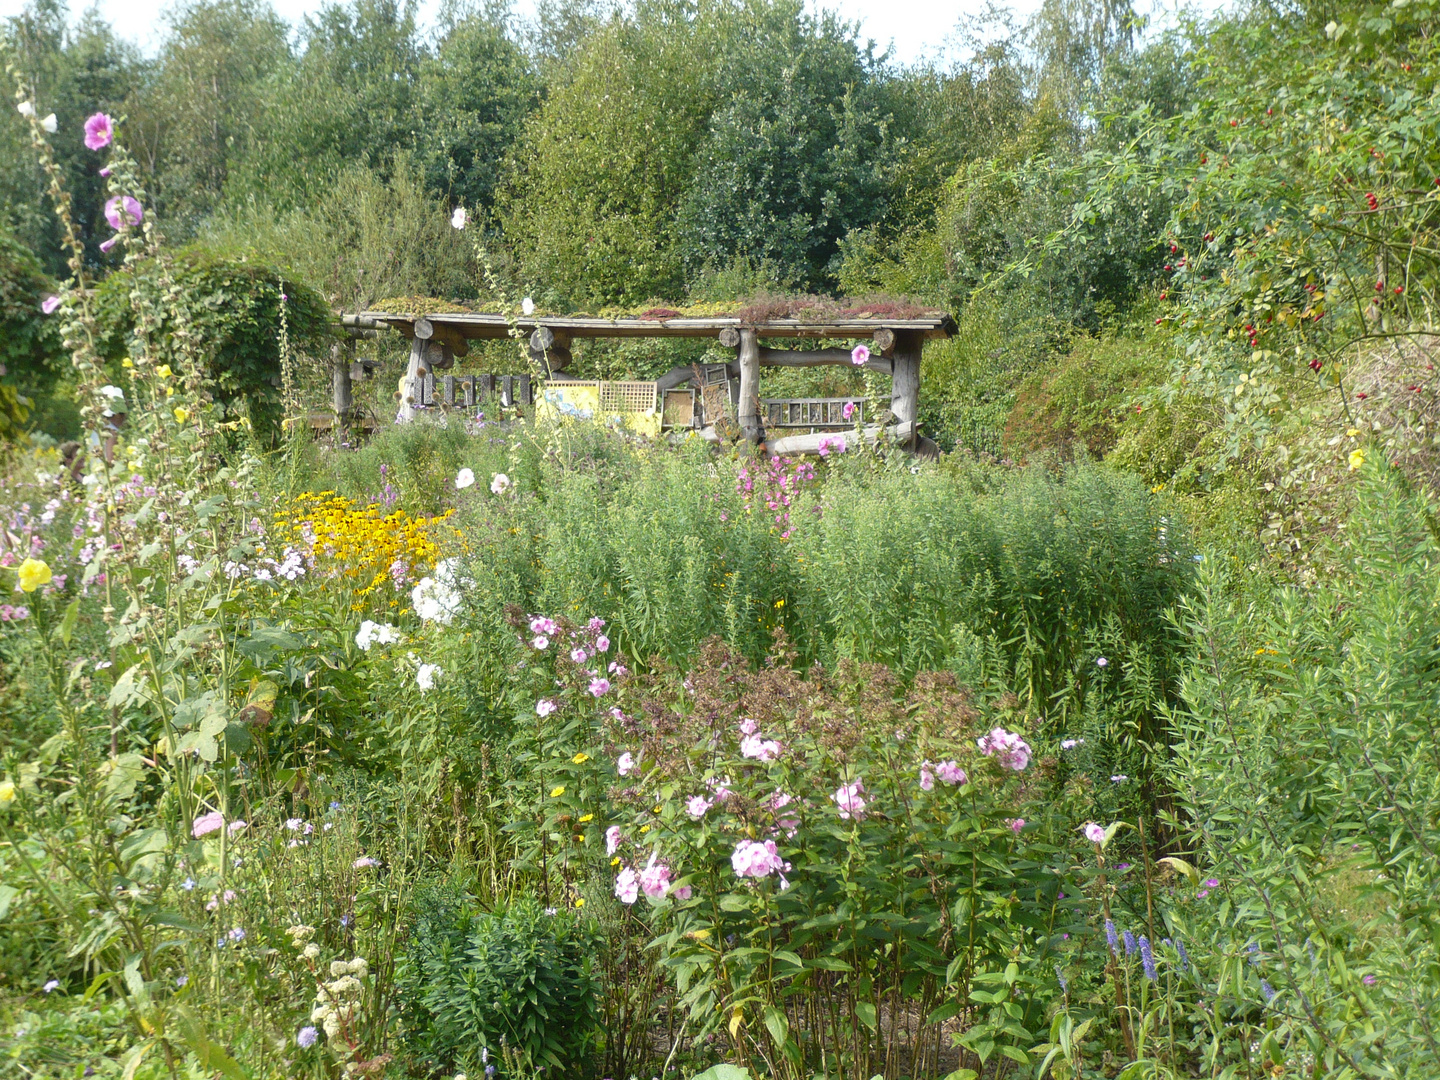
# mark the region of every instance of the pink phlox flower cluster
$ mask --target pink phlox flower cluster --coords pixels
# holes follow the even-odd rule
[[[612,661],[609,665],[608,672],[618,678],[622,678],[630,673],[628,668],[623,664],[617,661]]]
[[[769,762],[778,758],[782,750],[781,746],[777,741],[763,739],[757,735],[748,735],[740,741],[740,751],[742,756],[764,762]]]
[[[731,859],[734,872],[738,877],[748,877],[761,878],[772,874],[790,870],[790,865],[782,859],[773,840],[760,841],[742,840],[734,848]]]
[[[741,734],[746,736],[753,735],[758,731],[758,724],[755,720],[748,718],[744,718],[739,725],[739,730]]]
[[[977,739],[977,745],[983,754],[994,757],[1001,766],[1016,771],[1023,771],[1028,765],[1032,751],[1030,747],[1019,734],[1007,731],[1003,728],[997,726],[988,734]]]
[[[965,771],[953,760],[947,760],[934,766],[935,772],[939,779],[943,782],[950,785],[961,785],[967,782],[968,777]]]
[[[621,829],[618,825],[611,825],[605,832],[607,856],[614,856],[618,850],[620,845],[625,839]]]
[[[639,878],[631,867],[623,867],[617,876],[614,888],[614,894],[623,904],[632,905],[637,901],[640,887]]]
[[[542,635],[537,635],[530,642],[531,646],[538,651],[543,651],[547,649],[550,643],[550,639]]]
[[[192,826],[192,835],[197,839],[220,829],[224,826],[224,817],[219,811],[212,811],[194,819]]]
[[[593,697],[599,698],[608,693],[611,688],[611,684],[608,679],[602,677],[598,677],[591,680],[588,688]]]
[[[24,605],[18,605],[0,604],[0,622],[18,622],[27,619],[30,615],[30,610]]]
[[[863,815],[868,802],[864,797],[863,781],[857,780],[852,783],[843,785],[838,789],[832,797],[838,808],[840,818],[848,820],[852,818],[859,820]]]
[[[597,636],[595,640],[595,652],[602,653],[608,652],[611,643],[609,638],[602,633]]]
[[[919,772],[919,785],[920,789],[927,792],[932,790],[934,785],[934,776],[931,770],[930,762],[926,761],[921,766]]]
[[[1025,819],[1017,818],[1007,820],[1007,824],[1013,832],[1017,835],[1021,832],[1025,824]]]
[[[557,703],[551,699],[541,699],[536,705],[535,711],[539,717],[546,717],[555,712],[558,707]]]
[[[639,874],[640,887],[647,897],[658,900],[664,897],[669,890],[671,882],[671,873],[667,864],[658,860],[657,853],[652,853],[647,865]]]
[[[692,818],[697,820],[703,817],[714,804],[703,796],[698,794],[691,797],[687,802],[687,811]]]
[[[1083,827],[1083,831],[1086,839],[1095,844],[1101,844],[1104,840],[1105,831],[1103,827],[1096,823],[1090,822]]]
[[[730,785],[731,779],[727,776],[721,779],[706,779],[706,785],[714,792],[714,804],[723,803],[730,797],[731,793]]]
[[[631,752],[623,752],[617,761],[617,770],[620,776],[627,776],[638,768],[638,761]]]
[[[570,651],[570,659],[577,664],[583,664],[588,658],[588,654],[584,648],[576,647]]]
[[[529,621],[529,628],[533,634],[554,637],[559,631],[559,627],[553,620],[545,617],[536,616]]]

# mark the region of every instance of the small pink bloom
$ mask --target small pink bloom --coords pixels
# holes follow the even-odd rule
[[[842,414],[843,418],[847,421],[851,420],[854,416],[856,411],[856,404],[852,401],[847,401],[843,407]]]
[[[87,119],[84,126],[84,142],[86,147],[93,151],[97,151],[110,144],[113,139],[113,122],[107,114],[97,112]]]
[[[610,640],[606,635],[602,634],[596,638],[595,645],[596,651],[602,653],[607,652],[610,646]]]
[[[684,901],[689,900],[692,896],[692,888],[688,885],[680,886],[674,889],[673,894],[678,900]]]
[[[570,657],[573,662],[577,664],[583,664],[588,658],[588,653],[582,648],[576,647],[570,652]]]
[[[845,819],[853,818],[857,820],[862,817],[867,803],[863,796],[864,790],[862,781],[858,780],[851,784],[841,786],[832,797],[838,808],[840,818]]]
[[[617,875],[614,890],[615,896],[624,904],[631,905],[635,903],[638,898],[639,890],[639,880],[633,869],[626,867]]]
[[[654,899],[662,899],[669,888],[671,876],[669,868],[665,863],[657,861],[657,855],[652,853],[650,860],[639,876],[640,887],[647,897]]]
[[[700,795],[695,795],[688,800],[687,805],[687,811],[691,817],[698,820],[706,814],[713,804]]]
[[[742,756],[764,762],[769,762],[779,757],[782,748],[776,740],[764,740],[758,736],[750,735],[741,740],[740,749]]]
[[[635,759],[631,753],[627,751],[621,755],[617,762],[617,770],[621,776],[627,776],[636,769],[637,764]]]
[[[591,680],[588,688],[590,693],[597,698],[604,696],[612,688],[609,680],[602,677],[598,677]]]
[[[112,170],[108,167],[104,167],[99,170],[99,176],[102,178],[109,178],[112,174]]]
[[[119,241],[120,237],[116,235],[103,242],[99,246],[101,251],[108,254],[116,245]]]
[[[759,878],[786,869],[786,865],[779,855],[775,842],[771,839],[763,842],[747,840],[741,840],[732,852],[732,868],[737,876]]]
[[[1025,823],[1024,819],[1017,818],[1013,819],[1010,819],[1007,823],[1013,832],[1018,835],[1022,830]]]
[[[924,791],[932,791],[934,784],[934,776],[927,764],[921,766],[919,774],[919,787]]]
[[[142,205],[133,196],[113,196],[106,202],[104,212],[107,220],[113,229],[119,230],[125,225],[137,225],[143,220],[144,214]]]
[[[548,648],[550,643],[549,639],[542,635],[537,635],[531,642],[531,646],[538,651],[543,651]]]
[[[1104,839],[1104,828],[1096,823],[1091,822],[1086,824],[1083,829],[1086,839],[1096,844],[1102,843]]]
[[[555,701],[551,699],[542,699],[537,703],[535,711],[542,718],[550,715],[555,712],[558,707]]]
[[[870,350],[867,346],[862,343],[857,345],[852,349],[851,356],[852,363],[856,366],[864,366],[869,360],[871,355]]]
[[[961,785],[967,782],[967,774],[955,761],[949,760],[935,765],[935,772],[939,779],[948,785]]]
[[[378,866],[379,864],[375,858],[367,856],[363,856],[358,858],[352,863],[352,867],[358,869]]]
[[[622,831],[618,825],[612,825],[605,831],[607,856],[614,856],[620,845],[623,839]]]
[[[758,725],[756,721],[749,718],[745,718],[740,722],[739,729],[742,734],[747,736],[755,734],[758,729]]]
[[[199,838],[223,827],[224,823],[223,815],[217,810],[195,818],[192,827],[192,833],[195,838]]]
[[[242,820],[237,820],[231,822],[227,827],[229,832],[233,836],[248,828],[248,823]]]
[[[47,315],[51,314],[61,305],[61,298],[57,295],[51,295],[46,297],[42,302],[41,307],[42,312]]]

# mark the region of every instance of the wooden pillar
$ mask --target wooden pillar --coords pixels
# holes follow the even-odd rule
[[[397,422],[408,422],[414,419],[416,407],[420,402],[423,379],[426,368],[424,361],[425,340],[415,336],[412,340],[410,355],[406,371],[399,381],[399,407],[397,413]]]
[[[353,400],[349,353],[353,351],[353,344],[347,347],[336,342],[331,349],[333,406],[336,417],[337,428],[347,426],[352,418],[353,408]]]
[[[764,439],[764,430],[760,415],[759,395],[760,351],[757,332],[751,328],[740,331],[739,356],[740,377],[739,384],[738,419],[742,437],[752,443],[758,443]]]
[[[914,331],[902,331],[895,334],[893,362],[894,366],[892,387],[891,410],[897,422],[913,424],[917,421],[921,354],[923,346],[923,335]],[[902,445],[911,446],[914,440],[912,426],[912,435],[902,441]]]
[[[443,378],[443,401],[445,405],[453,407],[456,403],[456,376],[448,375]]]

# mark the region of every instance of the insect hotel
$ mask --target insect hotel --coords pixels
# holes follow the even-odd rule
[[[598,418],[647,434],[691,431],[716,442],[735,434],[773,455],[818,452],[830,433],[860,428],[868,440],[888,436],[894,443],[918,453],[934,453],[934,444],[917,431],[921,355],[925,341],[953,335],[955,320],[943,312],[907,312],[906,318],[861,311],[816,317],[747,320],[735,315],[690,317],[654,312],[639,317],[530,316],[511,320],[502,315],[478,313],[414,314],[368,311],[344,320],[356,328],[392,327],[411,339],[409,364],[400,385],[399,422],[408,421],[424,408],[471,408],[485,396],[496,395],[505,406],[533,406],[536,416]],[[712,338],[735,355],[732,361],[677,367],[654,381],[592,381],[566,377],[576,338]],[[864,417],[864,402],[851,398],[761,398],[759,390],[761,368],[854,364],[852,348],[806,348],[822,340],[859,342],[869,349],[862,366],[893,379],[889,407],[880,416]],[[509,338],[518,333],[525,339],[537,376],[448,375],[473,340]]]

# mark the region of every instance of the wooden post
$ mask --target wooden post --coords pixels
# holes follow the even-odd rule
[[[511,375],[504,375],[501,379],[501,387],[500,402],[503,407],[513,407],[514,403],[514,377]]]
[[[496,393],[496,376],[492,373],[486,373],[479,376],[479,388],[478,393],[482,394],[484,398],[493,398]]]
[[[443,379],[443,401],[446,406],[454,406],[456,403],[456,377],[451,375],[446,375]]]
[[[739,355],[740,377],[738,409],[738,419],[742,437],[752,443],[763,441],[764,431],[759,409],[760,350],[757,331],[745,328],[740,334]]]
[[[419,337],[412,337],[410,356],[406,371],[399,381],[399,407],[397,413],[397,422],[408,422],[414,419],[416,407],[420,405],[424,374],[428,369],[424,362],[426,340]]]
[[[901,445],[910,446],[914,440],[915,424],[917,420],[921,354],[924,340],[920,333],[913,331],[896,332],[894,346],[891,409],[897,424],[910,424],[910,432]]]
[[[472,375],[462,378],[462,384],[464,395],[464,404],[467,409],[472,409],[476,406],[477,394],[476,377]]]
[[[516,377],[516,396],[518,405],[531,405],[534,399],[533,394],[532,379],[529,374],[522,374]]]
[[[349,425],[353,410],[353,400],[349,358],[346,354],[351,350],[337,343],[331,347],[333,404],[337,427]]]

